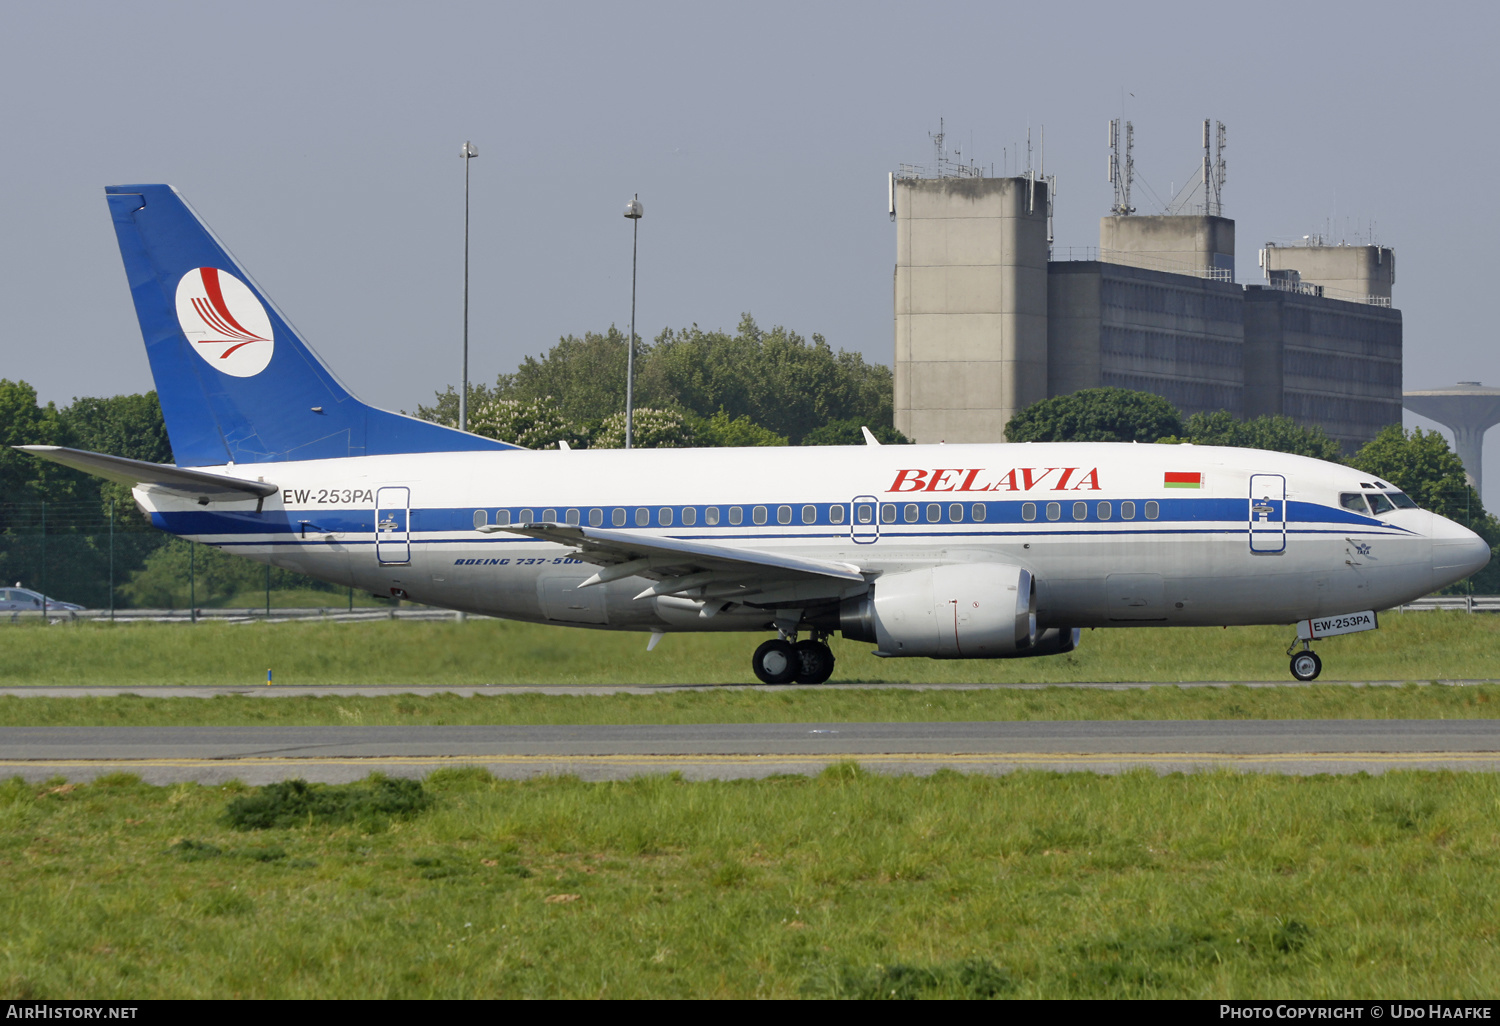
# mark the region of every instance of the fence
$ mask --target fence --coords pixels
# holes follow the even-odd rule
[[[108,616],[135,609],[201,611],[214,607],[259,608],[263,613],[280,608],[390,608],[391,602],[289,571],[229,555],[213,547],[189,542],[151,528],[133,508],[124,511],[107,502],[9,503],[0,508],[0,588],[16,586],[40,592],[53,601],[78,604]]]

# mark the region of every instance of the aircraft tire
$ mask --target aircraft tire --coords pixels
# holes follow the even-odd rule
[[[826,644],[810,640],[806,640],[796,644],[793,650],[798,662],[798,670],[794,680],[800,684],[823,684],[830,678],[834,670],[835,660],[830,648]]]
[[[758,679],[766,684],[785,684],[793,681],[801,667],[801,662],[790,643],[778,638],[766,641],[757,648],[752,658],[752,669]]]
[[[1321,673],[1321,659],[1313,651],[1304,651],[1297,654],[1291,658],[1290,671],[1293,677],[1300,681],[1314,681]]]

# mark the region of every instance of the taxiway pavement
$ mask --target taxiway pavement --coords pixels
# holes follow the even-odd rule
[[[1021,768],[1118,772],[1140,766],[1163,772],[1218,768],[1291,774],[1377,772],[1398,768],[1500,770],[1500,720],[1221,720],[1213,721],[1093,721],[553,726],[0,727],[0,773],[40,781],[57,775],[82,781],[109,772],[132,771],[151,783],[243,781],[256,784],[295,777],[328,782],[356,780],[372,772],[417,777],[446,766],[484,766],[498,776],[518,778],[567,772],[588,779],[615,779],[650,773],[679,772],[692,779],[758,777],[778,773],[814,773],[834,762],[853,759],[874,772],[925,773],[946,767],[968,772],[1005,772]]]

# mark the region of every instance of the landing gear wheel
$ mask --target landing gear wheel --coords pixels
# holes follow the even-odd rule
[[[805,639],[794,646],[793,651],[798,663],[798,671],[794,677],[798,684],[822,684],[830,678],[834,670],[835,660],[830,648],[824,643]]]
[[[792,645],[782,639],[773,639],[765,642],[757,648],[752,658],[752,668],[757,678],[767,684],[784,684],[792,682],[801,668],[801,661],[797,656]]]
[[[1321,660],[1317,654],[1311,651],[1302,651],[1291,658],[1290,673],[1299,681],[1314,681],[1321,673]]]

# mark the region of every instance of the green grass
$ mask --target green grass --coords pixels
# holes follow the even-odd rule
[[[263,684],[269,667],[279,684],[497,684],[741,683],[750,682],[749,655],[761,634],[668,635],[653,653],[645,652],[646,634],[596,631],[475,619],[463,624],[450,622],[115,624],[0,624],[0,685]],[[1064,656],[990,661],[892,660],[870,656],[871,645],[835,639],[836,682],[1025,682],[1290,680],[1284,651],[1293,631],[1288,627],[1251,628],[1146,628],[1085,631],[1079,650]],[[1495,679],[1500,651],[1500,617],[1452,612],[1385,614],[1381,630],[1319,642],[1326,680]]]
[[[433,807],[401,816],[260,830],[234,829],[225,812],[244,787],[148,787],[123,774],[87,785],[0,783],[0,987],[6,998],[254,998],[967,996],[1264,998],[1491,997],[1499,971],[1500,775],[1413,772],[1312,778],[1233,774],[1151,775],[870,776],[845,763],[817,777],[694,783],[666,776],[595,785],[564,777],[505,783],[476,770],[441,771],[426,779]]]
[[[670,692],[646,695],[600,695],[578,696],[498,692],[492,695],[286,696],[217,695],[210,699],[129,695],[69,698],[0,696],[0,726],[160,726],[465,725],[913,722],[1075,720],[1354,719],[1486,719],[1500,716],[1500,685],[1368,687],[1334,684],[1292,688],[1159,688],[1103,691],[1071,688],[955,690],[853,689],[762,692],[745,689]]]

